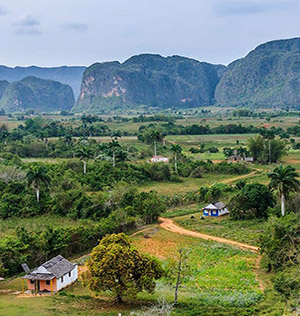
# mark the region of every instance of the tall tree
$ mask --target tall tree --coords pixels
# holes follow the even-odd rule
[[[116,150],[121,147],[119,143],[116,139],[112,139],[110,143],[109,142],[109,147],[112,151],[113,155],[113,167],[115,167],[116,163]]]
[[[163,135],[162,134],[159,130],[155,129],[151,131],[150,135],[150,139],[152,140],[154,147],[154,157],[158,156],[157,155],[157,141],[159,141],[163,139]]]
[[[274,190],[278,190],[281,200],[281,211],[283,217],[285,214],[285,200],[290,192],[298,192],[300,189],[300,182],[297,178],[299,177],[299,175],[296,171],[296,169],[289,165],[286,166],[280,165],[273,170],[273,172],[269,173],[268,176],[270,178],[270,182],[269,187]]]
[[[93,158],[94,156],[92,151],[90,147],[82,144],[76,149],[76,154],[83,163],[84,170],[84,174],[86,174],[87,166],[87,162],[88,160]]]
[[[178,173],[177,162],[178,155],[181,154],[182,150],[181,146],[178,144],[172,144],[171,146],[171,150],[174,154],[174,166],[176,175]]]
[[[265,137],[268,141],[268,163],[271,164],[271,140],[275,139],[275,135],[273,131],[269,130],[266,133]]]
[[[72,137],[68,132],[66,135],[65,133],[64,140],[64,141],[67,147],[69,147],[72,143],[73,140]]]
[[[29,170],[27,173],[26,177],[28,182],[28,185],[33,187],[36,191],[36,197],[38,204],[40,200],[40,189],[42,184],[47,185],[50,183],[50,179],[48,175],[47,174],[47,168],[43,165],[33,165]]]

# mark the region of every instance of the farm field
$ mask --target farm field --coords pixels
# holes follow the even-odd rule
[[[142,311],[164,301],[171,303],[174,296],[174,286],[179,249],[185,249],[188,254],[179,293],[179,303],[170,315],[175,316],[283,316],[288,301],[273,289],[273,280],[276,275],[267,271],[267,265],[261,258],[259,254],[224,243],[200,239],[200,233],[250,245],[256,252],[261,235],[267,226],[268,219],[254,219],[234,220],[229,216],[202,219],[201,208],[214,201],[221,201],[228,205],[233,196],[238,196],[248,184],[270,185],[268,174],[281,164],[291,166],[300,172],[300,151],[297,147],[300,138],[291,134],[293,141],[277,132],[274,140],[283,145],[283,155],[269,164],[270,154],[267,150],[268,138],[261,138],[262,162],[258,158],[255,163],[231,162],[234,157],[225,150],[249,149],[249,139],[259,135],[254,133],[238,134],[176,135],[160,135],[159,140],[147,139],[147,131],[139,133],[140,126],[169,124],[165,121],[139,122],[123,122],[119,119],[83,123],[79,117],[42,116],[47,122],[58,121],[57,129],[47,125],[46,133],[51,132],[55,137],[46,137],[37,129],[23,131],[21,127],[18,135],[4,136],[1,146],[0,171],[1,175],[0,192],[0,249],[4,255],[0,256],[0,272],[6,279],[0,286],[0,316],[34,315],[96,315],[149,316]],[[117,305],[110,293],[102,292],[97,296],[79,282],[53,296],[27,297],[21,294],[20,265],[28,259],[33,264],[59,251],[70,260],[78,260],[82,263],[98,240],[109,234],[124,231],[129,234],[136,233],[131,239],[136,249],[159,258],[167,274],[158,281],[155,293],[139,293],[136,299],[127,298],[125,305]],[[216,113],[206,117],[186,117],[176,120],[175,124],[186,126],[197,124],[212,128],[227,124],[263,127],[280,127],[284,129],[299,124],[299,116],[269,118],[241,118],[228,115],[221,116]],[[195,234],[185,235],[166,230],[156,222],[159,216],[172,219],[173,223]],[[121,130],[124,136],[89,136],[86,129],[104,125],[110,128],[94,134],[104,135]],[[279,193],[275,189],[271,194],[267,187],[263,186],[274,198],[274,205],[269,205],[267,217],[273,215],[280,207]],[[0,125],[6,123],[9,131],[25,121],[1,117]],[[153,155],[155,145],[158,155],[170,158],[168,163],[147,163]],[[41,171],[38,180],[28,177],[31,171]],[[61,126],[72,126],[74,134],[70,135]],[[174,146],[181,146],[177,157]],[[29,248],[33,239],[36,247]],[[28,233],[28,243],[23,233]],[[10,271],[10,263],[16,263]],[[219,113],[228,113],[223,108]],[[225,154],[230,157],[227,164]]]
[[[280,300],[274,301],[274,292],[268,293],[264,300],[264,294],[262,288],[269,286],[268,281],[262,271],[258,270],[257,261],[258,257],[255,253],[216,243],[177,234],[163,230],[157,226],[154,226],[147,231],[147,238],[144,237],[145,232],[132,237],[133,243],[138,250],[157,257],[170,268],[168,275],[158,282],[155,294],[140,293],[138,297],[139,304],[145,301],[145,306],[158,301],[172,301],[174,294],[174,272],[171,267],[176,267],[178,252],[179,247],[185,249],[190,253],[186,263],[188,268],[183,278],[183,282],[179,291],[179,302],[178,306],[172,315],[204,315],[208,316],[217,315],[264,315],[269,312],[282,310],[283,306]],[[126,315],[136,315],[131,312],[141,309],[134,300],[123,306],[116,305],[107,293],[101,293],[97,298],[79,282],[59,294],[53,296],[33,297],[26,297],[21,294],[21,280],[17,278],[0,286],[0,315],[15,316],[22,312],[24,316],[39,315],[53,316],[58,314],[65,315],[97,315],[110,316],[119,314]]]

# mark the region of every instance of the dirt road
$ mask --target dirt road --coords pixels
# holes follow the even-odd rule
[[[255,246],[253,246],[235,241],[228,239],[223,238],[204,234],[188,230],[177,225],[172,219],[160,218],[159,217],[160,223],[160,227],[167,230],[172,232],[177,233],[184,235],[201,238],[201,239],[213,241],[220,243],[226,244],[237,247],[242,249],[246,249],[257,253],[259,252],[259,248]]]

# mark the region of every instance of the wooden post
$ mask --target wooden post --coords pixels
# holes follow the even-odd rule
[[[35,292],[36,296],[38,293],[38,289],[37,282],[39,281],[35,280]]]
[[[24,293],[25,292],[24,279],[22,279],[22,293]]]
[[[53,279],[51,279],[50,282],[51,294],[53,291]]]

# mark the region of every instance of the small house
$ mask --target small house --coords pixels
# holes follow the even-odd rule
[[[36,294],[44,292],[57,292],[76,281],[78,278],[78,268],[77,264],[73,264],[66,259],[60,255],[58,255],[27,274],[21,279],[27,280],[27,284],[28,290]]]
[[[225,204],[219,201],[218,202],[214,202],[210,204],[203,208],[203,215],[205,216],[209,216],[216,217],[227,214],[229,213],[228,209],[227,209]]]
[[[153,156],[150,161],[153,163],[155,163],[162,162],[167,163],[169,162],[169,158],[167,157],[156,155],[158,156]]]

